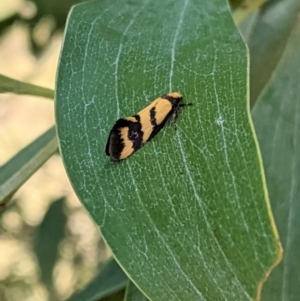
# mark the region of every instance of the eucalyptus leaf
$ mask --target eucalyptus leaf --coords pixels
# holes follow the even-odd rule
[[[76,5],[69,15],[58,72],[56,91],[56,118],[60,149],[69,178],[79,198],[101,229],[103,235],[119,263],[129,277],[150,300],[170,301],[177,300],[252,300],[259,296],[262,281],[267,275],[271,266],[280,259],[281,254],[278,245],[278,236],[270,210],[258,147],[254,135],[247,102],[248,86],[248,61],[246,48],[233,22],[228,4],[225,0],[203,1],[194,0],[170,1],[139,0],[114,2],[103,0]],[[175,127],[169,124],[150,142],[128,159],[118,163],[111,162],[104,153],[109,132],[115,121],[119,118],[133,115],[157,97],[171,91],[181,91],[186,102],[192,102],[193,106],[182,109]]]
[[[34,247],[35,254],[38,260],[40,268],[41,274],[41,279],[43,283],[47,288],[50,295],[50,300],[54,300],[57,299],[53,286],[53,271],[58,258],[58,250],[59,244],[65,235],[66,216],[64,212],[65,199],[61,198],[53,202],[50,206],[41,224],[37,227],[35,232]]]
[[[263,289],[262,300],[284,301],[300,301],[300,289],[299,285],[300,273],[300,238],[299,234],[300,224],[300,159],[299,155],[300,145],[300,104],[299,100],[300,90],[299,80],[300,76],[300,62],[299,58],[300,40],[300,23],[299,18],[297,24],[294,28],[278,65],[274,72],[271,80],[253,108],[252,114],[262,153],[272,207],[284,250],[284,257],[282,262],[271,274]]]
[[[82,290],[71,296],[67,301],[96,301],[101,300],[118,292],[125,288],[128,282],[128,278],[124,273],[115,260],[111,259],[107,263],[100,271],[94,279]]]
[[[16,80],[0,74],[0,93],[13,93],[26,95],[30,95],[47,98],[54,99],[54,91],[50,89],[38,86],[24,82]]]
[[[34,172],[42,166],[58,149],[56,133],[54,127],[52,127],[34,141],[24,148],[7,162],[4,165],[0,166],[0,204],[3,205],[12,197],[16,190],[20,188],[22,184],[30,178]]]
[[[256,16],[255,21],[249,24],[248,34],[246,37],[247,44],[249,48],[251,60],[250,61],[250,100],[252,105],[255,103],[260,94],[268,83],[279,61],[280,61],[295,25],[298,21],[300,9],[300,0],[286,0],[284,1],[272,0],[267,2]]]

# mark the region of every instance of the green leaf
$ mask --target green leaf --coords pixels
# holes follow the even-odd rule
[[[51,296],[50,300],[54,300],[55,296],[52,279],[54,267],[57,261],[58,253],[58,247],[61,240],[63,239],[65,231],[66,217],[63,210],[64,210],[65,199],[62,198],[52,203],[43,220],[36,230],[34,242],[34,249],[40,266],[41,274],[41,280],[46,286]]]
[[[30,144],[23,149],[6,163],[0,167],[0,204],[4,205],[21,186],[24,182],[28,180],[34,172],[42,166],[57,150],[57,141],[55,129],[54,127],[47,131]]]
[[[20,81],[10,78],[0,74],[0,93],[13,93],[26,95],[30,95],[47,98],[54,99],[54,91],[50,89],[38,86]]]
[[[140,291],[134,284],[130,281],[127,286],[126,292],[125,296],[124,301],[146,301],[148,300]]]
[[[280,61],[290,36],[296,23],[297,24],[300,11],[300,4],[299,0],[288,0],[282,1],[272,0],[267,3],[256,17],[254,22],[251,23],[247,29],[248,34],[246,38],[250,53],[250,100],[252,105],[254,104],[270,79],[279,61]]]
[[[290,301],[299,300],[300,292],[299,282],[300,274],[300,238],[299,234],[300,222],[300,205],[299,201],[300,195],[300,159],[299,155],[300,143],[300,104],[299,100],[300,90],[299,80],[300,76],[300,63],[299,59],[300,39],[300,23],[299,19],[292,32],[283,54],[270,82],[254,107],[252,113],[254,123],[260,145],[264,163],[272,208],[278,228],[284,251],[283,261],[271,274],[263,289],[262,300],[282,301],[280,300]]]
[[[74,295],[69,298],[68,301],[96,301],[109,296],[118,292],[125,288],[128,282],[128,278],[124,273],[115,260],[110,260],[103,268],[93,280],[81,291]]]
[[[202,0],[170,1],[141,0],[114,2],[104,0],[88,2],[74,7],[69,17],[57,78],[56,120],[61,151],[70,180],[79,198],[101,228],[102,233],[118,261],[129,277],[150,300],[253,300],[259,292],[257,286],[280,255],[277,244],[278,238],[269,207],[260,158],[247,107],[247,76],[248,65],[246,48],[232,20],[227,1],[223,0],[206,1]],[[154,139],[131,157],[117,164],[109,161],[104,152],[109,131],[118,118],[133,115],[155,98],[170,91],[181,91],[186,102],[192,102],[194,106],[183,108],[175,127],[168,124]]]

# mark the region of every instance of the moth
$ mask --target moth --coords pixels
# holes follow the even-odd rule
[[[177,120],[178,110],[181,107],[190,105],[192,103],[184,104],[182,95],[178,92],[172,92],[157,98],[147,106],[140,111],[135,115],[117,120],[111,130],[107,142],[105,151],[107,156],[109,156],[112,160],[117,161],[125,159],[141,148],[146,143],[152,139],[164,126],[169,119]]]

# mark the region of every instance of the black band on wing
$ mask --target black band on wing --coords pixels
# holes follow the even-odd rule
[[[133,147],[134,151],[136,151],[143,146],[143,136],[144,134],[142,130],[141,129],[142,127],[140,122],[130,122],[129,126],[127,127],[129,128],[128,135],[128,139],[133,142]]]
[[[107,156],[111,156],[113,159],[118,160],[125,145],[124,141],[119,131],[120,128],[128,127],[129,125],[129,121],[125,119],[121,119],[117,120],[113,127],[111,131],[107,142],[105,151]]]
[[[155,127],[157,125],[156,116],[156,108],[154,107],[150,109],[150,121],[152,126]]]

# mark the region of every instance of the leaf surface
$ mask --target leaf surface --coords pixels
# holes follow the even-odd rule
[[[246,47],[233,23],[227,2],[223,0],[207,1],[134,1],[112,2],[107,0],[88,2],[74,7],[69,17],[57,79],[56,119],[61,153],[69,176],[76,193],[99,226],[115,257],[132,281],[148,299],[164,301],[181,300],[253,300],[257,295],[257,285],[280,255],[277,245],[278,237],[272,221],[257,146],[253,134],[247,103],[247,71],[248,67]],[[110,162],[104,151],[110,129],[118,118],[133,115],[157,97],[171,91],[181,91],[186,102],[192,102],[193,106],[182,109],[175,127],[169,124],[150,142],[128,159],[118,163]]]

